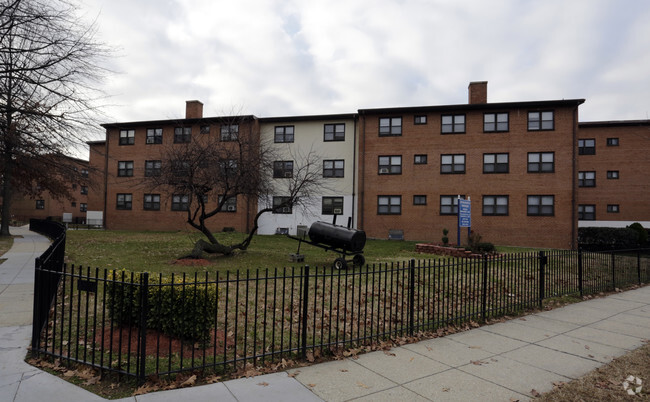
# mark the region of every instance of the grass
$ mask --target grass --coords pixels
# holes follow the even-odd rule
[[[10,250],[13,245],[14,239],[15,236],[8,236],[6,237],[0,237],[0,256],[3,256],[6,252]],[[0,259],[0,264],[6,260],[7,259],[1,258]]]

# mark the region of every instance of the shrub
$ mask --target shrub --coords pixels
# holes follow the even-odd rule
[[[449,242],[448,236],[449,230],[445,228],[444,227],[442,231],[443,235],[442,240],[444,246],[447,246]]]
[[[639,246],[639,235],[634,229],[628,228],[593,227],[586,227],[578,229],[578,241],[582,248],[594,251],[599,251],[629,249],[635,248]]]
[[[648,243],[648,232],[640,223],[636,222],[627,227],[637,232],[638,236],[638,241],[639,245],[644,246]]]
[[[484,253],[491,253],[495,252],[495,247],[492,243],[486,242],[478,242],[472,249],[473,252]]]
[[[223,227],[222,232],[228,233],[231,232],[235,232],[235,228],[233,227]]]

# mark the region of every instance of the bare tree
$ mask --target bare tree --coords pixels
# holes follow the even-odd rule
[[[187,223],[205,236],[196,242],[192,251],[186,258],[200,258],[204,252],[230,255],[236,250],[244,250],[248,248],[258,228],[259,218],[265,213],[284,208],[299,208],[306,205],[322,186],[321,163],[313,151],[297,162],[291,177],[281,180],[282,186],[278,186],[273,179],[273,162],[278,158],[271,149],[270,145],[261,141],[255,124],[242,124],[242,117],[227,118],[221,123],[222,130],[219,136],[200,136],[185,144],[174,144],[165,149],[161,158],[160,174],[147,177],[146,185],[151,188],[157,188],[181,198],[183,207],[187,206]],[[239,243],[227,245],[219,242],[207,222],[216,215],[225,211],[230,202],[239,198],[256,205],[262,203],[255,214],[252,227],[245,239]],[[283,196],[281,204],[272,205],[272,194],[279,194]]]
[[[107,71],[100,67],[102,60],[110,54],[107,48],[95,40],[95,26],[76,17],[78,9],[73,3],[63,0],[0,0],[0,167],[2,175],[2,203],[0,236],[8,236],[12,196],[20,192],[27,193],[32,189],[51,192],[54,196],[67,196],[68,186],[64,185],[65,178],[74,173],[71,165],[50,168],[57,158],[70,152],[70,148],[82,145],[89,131],[96,130],[97,101],[102,95],[96,88]]]

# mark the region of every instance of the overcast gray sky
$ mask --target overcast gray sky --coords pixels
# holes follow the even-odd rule
[[[467,87],[470,81],[488,81],[488,102],[581,98],[587,99],[580,109],[580,121],[635,119],[650,118],[650,1],[637,0],[303,0],[83,0],[87,18],[97,17],[100,39],[117,49],[118,56],[110,67],[119,73],[107,79],[105,88],[115,106],[108,109],[109,122],[178,118],[184,116],[185,100],[198,99],[204,103],[204,116],[238,113],[253,114],[261,117],[354,112],[361,108],[467,103]]]

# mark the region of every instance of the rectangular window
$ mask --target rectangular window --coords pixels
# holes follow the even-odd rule
[[[497,154],[484,154],[483,157],[484,158],[483,165],[483,173],[509,173],[509,153],[499,153]]]
[[[44,209],[45,207],[45,201],[43,200],[36,200],[36,204],[35,208],[38,209]]]
[[[76,207],[76,202],[72,202],[71,205],[71,207]]]
[[[607,179],[619,179],[619,171],[607,171]]]
[[[226,199],[226,200],[222,207],[222,211],[229,212],[236,212],[237,210],[237,199],[236,195]],[[218,198],[219,205],[223,202],[223,197],[221,194]]]
[[[134,136],[135,130],[121,130],[120,133],[119,141],[119,145],[133,145],[134,143]]]
[[[323,160],[323,177],[336,178],[340,178],[344,177],[344,160]]]
[[[554,172],[554,152],[536,152],[532,153],[528,153],[528,163],[527,168],[529,173],[550,173]]]
[[[607,138],[607,146],[619,146],[619,138]]]
[[[461,114],[456,115],[442,115],[441,126],[441,134],[454,134],[465,133],[465,115]]]
[[[595,187],[596,185],[596,175],[595,171],[587,171],[583,172],[579,172],[578,179],[579,187]]]
[[[343,204],[344,200],[343,197],[322,197],[322,215],[343,215]]]
[[[416,125],[420,125],[427,124],[427,116],[425,115],[418,115],[414,116],[414,124]]]
[[[554,216],[554,195],[529,195],[527,198],[527,214],[530,216]]]
[[[191,142],[191,127],[176,127],[174,130],[174,143],[187,143]]]
[[[80,193],[83,195],[87,195],[88,193],[88,186],[82,185],[80,189]]]
[[[273,170],[273,178],[289,178],[293,177],[293,161],[274,161]]]
[[[505,113],[484,113],[484,132],[505,132],[509,131],[509,115],[506,111]]]
[[[132,177],[133,175],[133,168],[134,164],[133,161],[119,161],[118,164],[118,177]]]
[[[607,207],[607,212],[610,213],[618,213],[620,212],[619,205],[617,204],[608,204]]]
[[[228,159],[224,160],[219,161],[221,173],[223,174],[223,175],[232,177],[237,174],[238,166],[238,161],[235,159]]]
[[[204,125],[200,126],[200,134],[209,134],[210,132],[210,125]]]
[[[220,141],[238,141],[239,126],[238,124],[222,124],[220,130]]]
[[[441,174],[465,174],[465,154],[453,154],[445,155],[444,153],[441,157]]]
[[[440,195],[440,215],[458,215],[458,195]],[[465,199],[465,195],[461,195],[461,199]]]
[[[528,131],[539,131],[554,130],[554,111],[534,111],[532,112],[528,112]]]
[[[427,164],[428,162],[427,160],[428,158],[426,154],[421,154],[417,155],[414,155],[414,164]]]
[[[174,211],[185,211],[189,209],[189,197],[188,195],[180,194],[174,194],[173,196],[172,194],[172,199],[171,210]]]
[[[509,213],[509,196],[505,195],[487,195],[483,197],[483,212],[482,210],[484,216],[507,216]]]
[[[294,126],[276,126],[274,133],[274,143],[294,143]]]
[[[425,195],[414,195],[413,198],[413,205],[427,205],[427,196]]]
[[[144,202],[143,209],[145,210],[149,210],[156,211],[160,210],[160,194],[144,194]]]
[[[291,197],[273,197],[273,214],[292,214],[292,207],[289,203]]]
[[[87,169],[81,169],[81,171],[82,177],[87,178],[89,177],[89,170]]]
[[[402,169],[401,162],[402,164],[401,156],[395,155],[393,156],[379,156],[378,161],[378,169],[379,174],[402,174]]]
[[[132,208],[132,194],[128,193],[118,193],[116,197],[116,209],[119,210],[131,210]]]
[[[345,141],[345,124],[324,124],[324,142],[335,141]]]
[[[395,196],[383,195],[378,197],[378,215],[401,215],[401,196]]]
[[[149,160],[145,161],[145,177],[150,177],[159,176],[161,173],[161,161],[159,160]]]
[[[581,220],[595,220],[595,205],[584,205],[582,204],[578,206],[578,219]]]
[[[402,117],[391,117],[389,118],[379,118],[379,136],[402,136]]]
[[[87,212],[87,203],[80,203],[80,212]]]
[[[578,151],[579,155],[595,155],[595,139],[579,139],[578,144]]]
[[[163,134],[163,129],[161,128],[149,128],[151,129],[147,129],[146,136],[146,144],[162,144]]]

